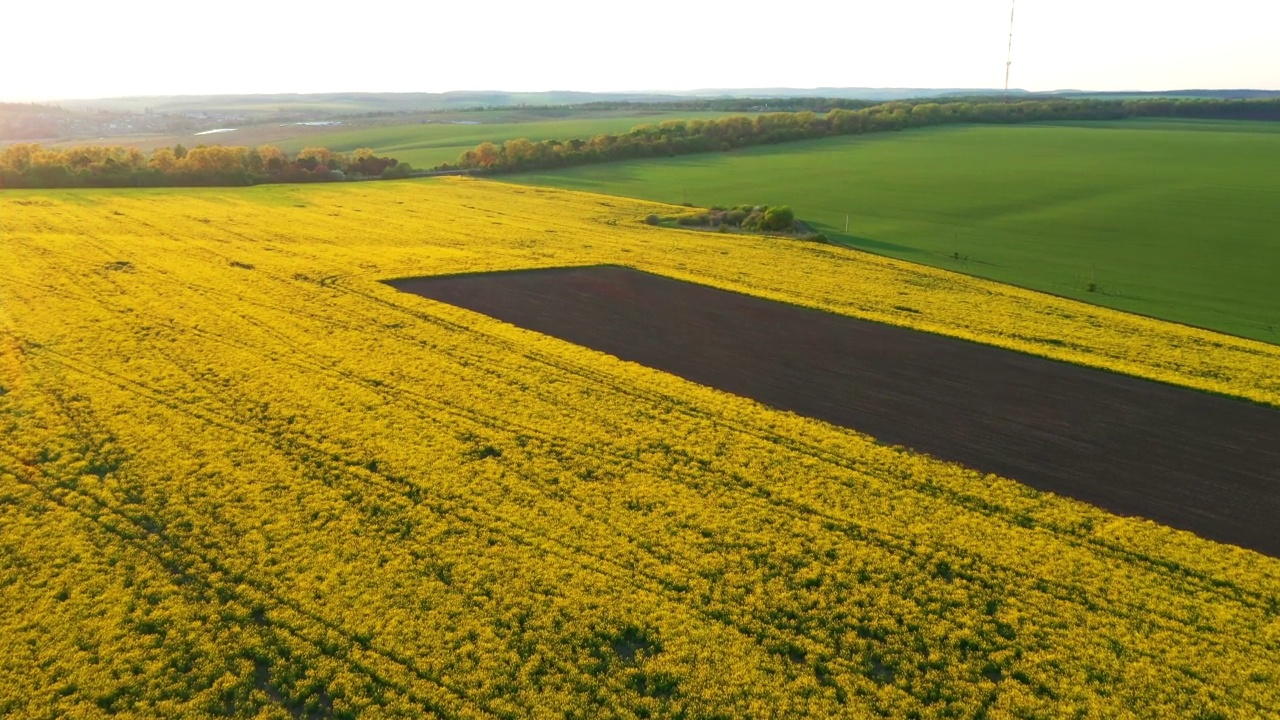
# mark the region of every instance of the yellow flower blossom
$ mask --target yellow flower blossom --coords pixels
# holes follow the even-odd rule
[[[0,711],[14,717],[336,716],[489,718],[796,717],[1265,717],[1280,714],[1280,561],[964,469],[472,313],[394,290],[379,281],[404,276],[609,263],[1280,406],[1280,348],[1117,312],[840,248],[646,227],[642,218],[671,208],[592,195],[467,180],[244,189],[16,192],[0,195]]]

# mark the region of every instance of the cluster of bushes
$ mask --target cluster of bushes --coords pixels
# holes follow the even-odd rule
[[[673,225],[682,227],[727,232],[732,231],[791,235],[803,239],[826,241],[825,237],[815,232],[804,223],[796,219],[793,211],[789,206],[740,205],[732,207],[713,206],[708,212],[665,218],[655,215],[648,216],[645,221],[651,225]]]
[[[127,187],[241,185],[269,183],[327,182],[373,178],[405,177],[411,172],[410,166],[389,157],[378,157],[370,148],[358,149],[351,153],[338,153],[322,147],[307,148],[292,156],[272,146],[254,148],[225,146],[201,146],[188,150],[180,144],[172,148],[164,147],[147,154],[133,147],[115,146],[81,146],[65,148],[49,148],[36,144],[16,144],[0,150],[0,188]]]
[[[794,213],[789,206],[742,205],[733,208],[713,207],[709,212],[694,218],[712,227],[723,225],[749,230],[784,232],[792,230],[796,222]]]
[[[1162,117],[1248,119],[1280,119],[1280,100],[1179,100],[1157,99],[1131,100],[1057,99],[1009,102],[974,100],[947,102],[889,102],[858,110],[836,108],[820,114],[811,111],[762,114],[754,117],[735,116],[719,119],[671,120],[655,125],[641,125],[624,134],[602,134],[586,139],[532,141],[522,138],[501,143],[485,142],[464,153],[456,163],[438,166],[439,171],[463,169],[491,173],[553,168],[589,163],[729,150],[749,146],[842,135],[852,135],[936,125],[967,123],[1018,123],[1055,120],[1112,120],[1133,117]]]

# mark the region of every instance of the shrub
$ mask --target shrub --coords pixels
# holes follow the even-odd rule
[[[413,170],[408,163],[400,162],[395,165],[387,167],[380,176],[385,179],[394,179],[407,177]]]
[[[776,206],[767,209],[764,213],[761,225],[762,229],[769,230],[778,231],[790,229],[795,221],[795,216],[793,211],[787,206]]]

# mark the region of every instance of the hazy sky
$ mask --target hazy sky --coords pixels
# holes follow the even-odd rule
[[[363,0],[339,3],[254,0],[158,3],[135,0],[0,0],[0,100],[35,100],[133,95],[352,91],[541,90],[670,90],[721,87],[1000,87],[1003,83],[1010,3],[1006,0],[712,2],[695,0],[494,2],[489,0]],[[1081,89],[1280,88],[1280,0],[1151,1],[1143,0],[1020,0],[1017,5],[1012,86],[1034,90]]]

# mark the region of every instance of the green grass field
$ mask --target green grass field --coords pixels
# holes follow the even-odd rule
[[[615,112],[599,111],[586,118],[582,113],[563,119],[527,121],[518,110],[500,110],[482,113],[461,113],[449,115],[467,120],[473,118],[481,124],[457,124],[438,122],[370,127],[316,134],[277,143],[282,149],[293,152],[308,146],[324,146],[334,150],[348,151],[367,146],[378,152],[412,164],[415,168],[424,169],[455,160],[464,152],[485,141],[499,142],[519,138],[535,140],[585,138],[598,134],[626,132],[636,126],[670,119],[719,118],[732,113],[663,112],[659,113]]]
[[[857,248],[1064,295],[1099,304],[1280,344],[1280,124],[1200,121],[1129,121],[1125,122],[1006,126],[963,126],[786,144],[725,153],[592,166],[509,177],[514,182],[549,185],[702,206],[743,203],[788,204],[833,240]]]

